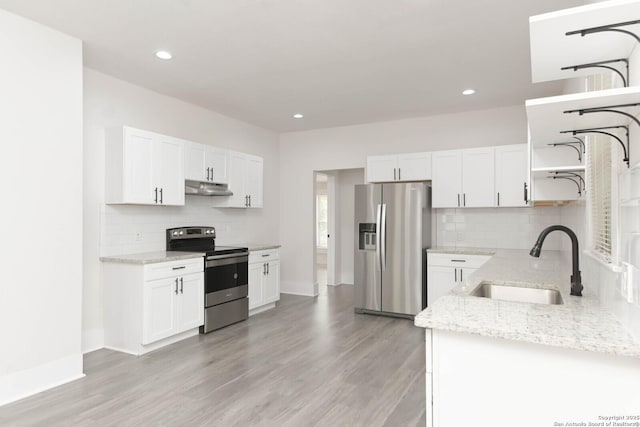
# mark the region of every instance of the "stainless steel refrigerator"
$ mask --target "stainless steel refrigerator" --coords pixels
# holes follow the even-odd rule
[[[388,184],[355,185],[355,257],[354,288],[355,312],[360,313],[368,313],[410,317],[415,315],[426,307],[426,249],[431,245],[431,185],[424,183],[392,183]]]

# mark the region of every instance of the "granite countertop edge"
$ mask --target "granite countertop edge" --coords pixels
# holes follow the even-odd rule
[[[149,264],[158,263],[203,257],[204,257],[206,253],[194,252],[162,251],[155,252],[150,252],[130,254],[116,255],[100,257],[100,261],[114,263],[137,264]]]
[[[632,336],[613,314],[604,308],[587,283],[582,297],[571,296],[569,279],[571,267],[560,251],[544,251],[539,259],[530,257],[527,250],[464,248],[431,248],[428,253],[485,254],[493,253],[492,257],[482,266],[448,294],[440,298],[430,307],[424,310],[415,317],[414,324],[423,328],[466,333],[489,337],[625,356],[640,357],[640,342]],[[561,293],[564,303],[560,305],[537,304],[503,301],[471,296],[471,292],[483,281],[498,283],[517,282],[520,286],[557,290]]]

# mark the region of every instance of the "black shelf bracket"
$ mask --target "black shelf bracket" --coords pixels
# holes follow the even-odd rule
[[[625,34],[633,37],[636,41],[640,43],[640,37],[634,33],[628,30],[623,29],[619,28],[633,25],[640,24],[640,20],[633,20],[635,21],[630,21],[618,23],[595,27],[588,28],[572,31],[565,33],[566,36],[580,34],[583,38],[585,35],[603,32],[617,32]]]
[[[585,188],[584,183],[584,179],[579,175],[575,173],[567,172],[551,172],[553,175],[547,177],[553,179],[561,179],[568,180],[576,184],[578,192],[579,197],[581,197]]]
[[[617,108],[621,108],[634,107],[640,106],[640,103],[632,103],[630,104],[624,104],[608,106],[588,108],[571,110],[564,111],[565,114],[577,113],[581,115],[592,113],[608,112],[622,115],[632,120],[640,127],[640,121],[636,117],[631,114],[624,111],[617,110]]]
[[[593,68],[602,68],[607,69],[614,72],[619,75],[623,83],[623,87],[629,87],[629,60],[622,58],[619,59],[609,60],[583,64],[562,67],[561,70],[571,70],[576,71],[580,69]],[[625,63],[626,77],[622,72],[616,68],[611,66],[605,65],[607,64],[616,63],[621,62]]]
[[[591,133],[602,134],[610,137],[618,141],[621,146],[623,150],[623,159],[629,168],[629,154],[630,150],[629,135],[629,126],[620,125],[618,126],[614,126],[594,128],[582,129],[569,130],[559,132],[565,134],[572,134],[575,138],[575,135],[580,134],[586,134]],[[613,129],[624,129],[627,141],[625,145],[621,138],[614,134],[609,132],[605,132],[605,130],[610,130]]]
[[[578,157],[579,162],[582,162],[583,155],[585,152],[585,145],[583,140],[575,136],[573,138],[578,141],[559,142],[546,144],[553,147],[564,146],[569,147],[577,151]],[[578,146],[573,145],[578,143]]]

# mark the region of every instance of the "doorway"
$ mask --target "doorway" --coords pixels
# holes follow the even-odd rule
[[[353,285],[354,219],[355,212],[354,203],[355,185],[364,183],[364,169],[328,170],[316,171],[314,177],[314,266],[315,294],[326,294],[328,286],[334,286],[344,284]]]

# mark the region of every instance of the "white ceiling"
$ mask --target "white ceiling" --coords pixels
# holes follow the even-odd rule
[[[582,0],[171,0],[0,0],[0,7],[85,40],[84,53],[86,66],[148,88],[263,127],[283,132],[521,104],[526,99],[558,94],[562,83],[531,84],[529,52],[528,16],[583,4]],[[152,54],[159,49],[169,50],[175,57],[170,61],[161,61]],[[470,87],[478,90],[474,96],[462,96],[460,91]],[[305,119],[295,120],[291,115],[297,112],[304,113]]]

